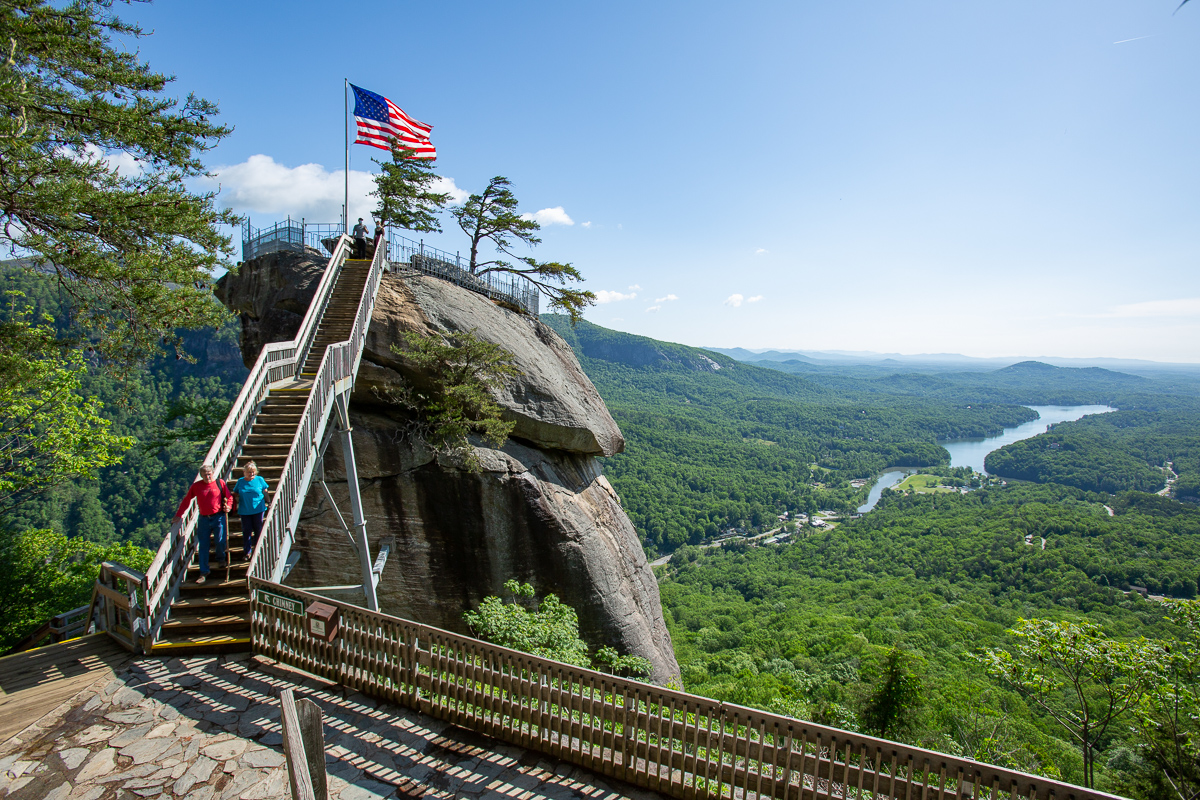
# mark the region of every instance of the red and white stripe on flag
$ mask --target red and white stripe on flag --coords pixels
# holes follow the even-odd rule
[[[407,149],[413,151],[414,157],[436,159],[436,150],[428,137],[433,127],[413,119],[391,101],[384,98],[388,118],[386,122],[356,115],[357,131],[356,143],[366,144],[389,151],[393,139]]]

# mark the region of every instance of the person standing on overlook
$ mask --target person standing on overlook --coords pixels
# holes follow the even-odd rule
[[[192,484],[180,504],[175,516],[176,521],[181,519],[194,498],[200,515],[197,523],[198,553],[200,577],[196,580],[197,584],[204,583],[209,573],[209,560],[210,538],[214,533],[216,537],[216,560],[218,567],[226,564],[226,514],[232,507],[233,497],[224,481],[216,478],[212,464],[204,464],[200,470],[200,479]]]
[[[241,518],[244,556],[247,561],[251,558],[254,548],[262,529],[267,505],[266,496],[269,492],[268,484],[257,472],[257,465],[252,460],[243,466],[243,476],[237,480],[233,490],[238,499],[238,512]]]
[[[358,218],[358,222],[352,232],[355,244],[355,259],[366,259],[368,229],[363,222],[363,218]]]

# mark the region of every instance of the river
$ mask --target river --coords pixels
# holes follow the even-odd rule
[[[1086,415],[1112,412],[1117,409],[1102,405],[1079,405],[1075,406],[1027,406],[1039,414],[1038,419],[1005,430],[996,436],[980,438],[949,440],[939,442],[950,454],[952,467],[970,467],[977,472],[986,474],[984,461],[987,454],[1006,445],[1047,432],[1049,425],[1077,420]],[[857,509],[859,513],[866,513],[875,507],[884,489],[897,485],[907,476],[915,472],[916,468],[890,468],[880,473],[870,491],[866,503]]]

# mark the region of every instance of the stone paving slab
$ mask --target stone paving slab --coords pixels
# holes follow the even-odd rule
[[[283,755],[278,692],[286,687],[322,707],[330,800],[369,800],[397,798],[530,800],[543,797],[558,800],[653,800],[660,797],[566,763],[497,741],[399,707],[382,704],[342,687],[249,655],[181,659],[140,659],[112,679],[105,678],[0,746],[0,797],[21,800],[280,800],[291,797]]]

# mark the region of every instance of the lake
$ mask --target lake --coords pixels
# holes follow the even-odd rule
[[[1044,433],[1050,425],[1079,419],[1086,415],[1112,412],[1116,409],[1103,405],[1079,405],[1075,406],[1027,406],[1039,414],[1040,418],[1005,430],[1000,434],[993,437],[942,441],[938,443],[950,452],[952,467],[968,466],[980,473],[985,473],[984,460],[987,454],[1006,445]]]
[[[905,467],[901,468],[889,468],[880,473],[870,491],[866,503],[857,508],[858,513],[865,513],[873,509],[880,499],[882,491],[892,487],[903,481],[905,477],[916,472],[916,467]]]
[[[977,472],[986,474],[984,461],[987,454],[1006,445],[1047,432],[1049,425],[1076,420],[1090,414],[1108,413],[1117,409],[1102,405],[1078,405],[1074,406],[1027,406],[1039,414],[1039,418],[1006,430],[993,437],[939,441],[950,454],[952,467],[968,466]],[[903,481],[906,476],[916,472],[916,468],[889,468],[880,473],[870,491],[866,503],[857,509],[859,513],[865,513],[873,509],[878,502],[883,490],[894,486]]]

